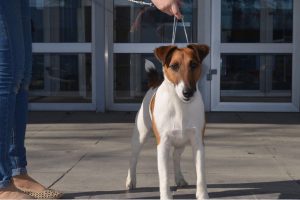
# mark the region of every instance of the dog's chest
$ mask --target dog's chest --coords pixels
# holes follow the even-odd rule
[[[154,113],[155,122],[161,138],[168,138],[173,144],[178,146],[186,144],[191,138],[200,133],[202,128],[204,125],[204,108],[201,96],[196,96],[192,102],[187,104],[182,102],[175,96],[166,92],[158,91],[156,95],[156,101],[155,106]]]

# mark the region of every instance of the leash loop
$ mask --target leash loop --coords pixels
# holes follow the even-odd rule
[[[177,28],[178,24],[178,20],[174,15],[173,29],[172,40],[172,44],[175,44],[176,36]],[[189,43],[188,35],[186,29],[185,20],[184,22],[184,17],[182,17],[181,21],[185,35],[186,39],[186,42]]]
[[[178,21],[176,17],[174,15],[173,29],[172,40],[172,44],[176,43],[175,42],[177,27]]]

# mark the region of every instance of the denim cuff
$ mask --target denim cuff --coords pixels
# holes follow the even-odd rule
[[[4,181],[0,181],[0,189],[3,189],[9,186],[11,182],[11,180],[6,180]]]
[[[27,169],[25,168],[19,168],[15,169],[12,169],[12,176],[16,176],[20,175],[27,174]]]

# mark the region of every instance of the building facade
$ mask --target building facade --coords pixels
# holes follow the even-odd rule
[[[134,111],[138,109],[147,88],[147,81],[144,67],[146,59],[152,61],[160,71],[161,67],[152,52],[156,47],[170,44],[172,36],[173,24],[173,18],[158,11],[154,8],[137,5],[124,0],[30,0],[32,11],[33,53],[33,78],[31,87],[30,104],[30,110],[56,110],[65,111],[86,110],[103,112],[108,110],[125,111]],[[199,85],[207,111],[244,111],[267,112],[299,112],[300,92],[300,13],[295,11],[300,10],[300,1],[295,0],[184,0],[183,12],[190,42],[197,43],[205,43],[211,47],[210,55],[205,59],[203,67],[203,75]],[[185,37],[181,22],[177,29],[176,43],[180,46],[185,46]]]

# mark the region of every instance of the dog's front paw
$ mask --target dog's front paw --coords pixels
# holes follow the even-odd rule
[[[180,187],[184,187],[188,186],[188,184],[185,180],[184,178],[179,178],[181,179],[178,179],[175,181],[177,186]]]
[[[136,179],[134,179],[129,176],[128,175],[126,182],[126,189],[128,190],[132,190],[136,188]]]
[[[172,195],[161,195],[160,198],[160,200],[172,200],[173,199]]]
[[[197,200],[202,200],[209,199],[208,193],[206,192],[197,192],[196,196]]]

